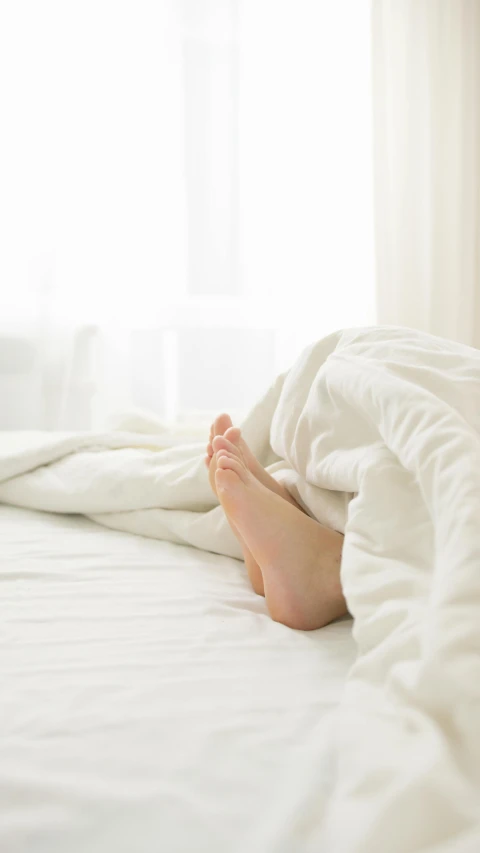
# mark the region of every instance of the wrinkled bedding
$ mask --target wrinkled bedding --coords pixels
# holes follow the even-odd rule
[[[325,801],[332,781],[328,742],[345,675],[356,654],[349,619],[312,633],[293,631],[270,620],[263,598],[253,594],[242,562],[186,547],[109,530],[79,516],[56,515],[0,506],[0,635],[0,850],[4,853],[228,853],[249,850],[252,837],[260,837],[266,810],[274,808],[283,783],[303,756],[315,755],[315,782],[302,770],[297,790],[313,789],[316,810]],[[282,834],[292,850],[302,850],[311,806],[308,799],[296,809],[296,819]]]
[[[354,624],[357,658],[349,674],[330,742],[335,779],[326,808],[310,829],[310,848],[353,853],[471,853],[480,849],[480,352],[415,331],[391,327],[341,331],[309,348],[289,372],[281,376],[246,419],[243,432],[260,460],[290,489],[313,517],[345,533],[341,580]],[[0,502],[57,512],[82,513],[106,526],[190,545],[229,556],[241,556],[221,512],[209,490],[203,463],[203,445],[177,446],[174,436],[113,434],[102,436],[6,436],[0,443]],[[266,811],[260,851],[281,849],[282,808]],[[285,789],[283,802],[294,803],[305,794],[292,772],[292,790]]]

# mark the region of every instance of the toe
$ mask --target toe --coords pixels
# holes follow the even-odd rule
[[[240,428],[232,426],[225,431],[224,436],[225,439],[236,445],[239,443],[241,436],[241,432]]]
[[[214,422],[213,426],[214,430],[214,435],[216,436],[225,434],[223,433],[232,426],[232,421],[230,416],[226,413],[221,413],[223,414],[218,415]]]
[[[222,450],[226,450],[233,454],[238,454],[238,448],[231,442],[224,437],[226,436],[216,436],[213,440],[212,444],[212,448],[213,452],[218,452]]]
[[[240,463],[236,456],[225,449],[220,449],[216,455],[216,460],[218,465],[220,464],[220,460],[234,460]]]
[[[248,477],[248,473],[245,467],[237,457],[231,454],[226,451],[222,451],[217,457],[217,468],[224,470],[228,469],[234,472],[239,477],[242,482],[246,483]]]

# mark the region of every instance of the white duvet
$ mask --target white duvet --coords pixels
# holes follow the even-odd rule
[[[245,436],[262,462],[289,487],[312,515],[345,533],[341,580],[354,623],[358,657],[350,672],[336,721],[332,753],[335,777],[328,806],[319,823],[312,818],[309,849],[343,853],[479,853],[480,842],[480,352],[414,331],[390,328],[342,331],[310,347],[290,372],[280,378],[250,414],[244,425]],[[107,526],[191,545],[232,556],[240,556],[237,545],[208,486],[201,445],[180,446],[171,435],[112,434],[103,436],[14,434],[0,438],[0,501],[26,507],[87,515]],[[302,797],[301,768],[295,768],[275,811],[265,813],[264,827],[257,839],[258,853],[283,851],[281,827]]]

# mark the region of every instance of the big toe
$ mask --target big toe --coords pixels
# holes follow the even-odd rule
[[[224,438],[231,442],[233,444],[238,446],[240,442],[241,436],[241,430],[237,427],[231,426],[226,430],[224,434]]]
[[[261,479],[263,471],[262,467],[245,441],[242,435],[240,428],[236,427],[232,427],[227,429],[223,437],[225,439],[237,448],[245,463],[248,468],[257,478]]]
[[[213,427],[213,436],[223,435],[232,425],[232,421],[230,416],[226,413],[221,413],[223,414],[218,415],[214,422]]]

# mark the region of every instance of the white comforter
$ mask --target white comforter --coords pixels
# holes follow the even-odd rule
[[[312,824],[311,849],[350,853],[479,853],[480,836],[480,352],[413,331],[381,328],[340,332],[311,347],[289,373],[279,379],[248,417],[243,430],[260,460],[291,489],[312,515],[346,533],[341,578],[354,625],[359,657],[351,670],[337,718],[332,752],[336,781],[319,830]],[[83,513],[108,526],[239,556],[238,548],[208,487],[202,445],[176,446],[173,437],[121,434],[98,436],[10,435],[0,441],[0,501],[50,511]],[[267,815],[258,853],[282,850],[280,826],[291,804],[301,796],[298,771],[278,810]]]

